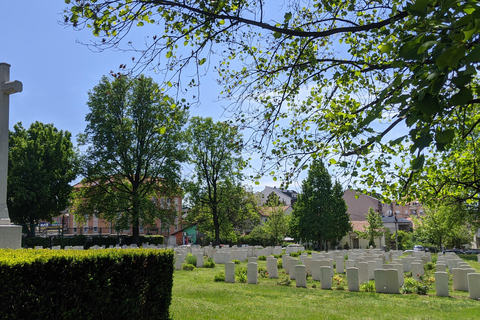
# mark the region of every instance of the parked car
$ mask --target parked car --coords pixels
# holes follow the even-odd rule
[[[475,254],[480,254],[480,250],[478,249],[467,249],[469,250],[465,250],[464,253],[467,254],[472,254],[477,255]]]
[[[300,247],[303,245],[297,244],[290,244],[286,247]]]
[[[425,248],[421,245],[415,245],[413,248],[414,251],[417,252],[421,251],[425,251]]]
[[[444,254],[448,252],[453,252],[458,255],[459,254],[466,254],[465,252],[459,249],[449,249],[441,251],[444,253],[442,254]]]

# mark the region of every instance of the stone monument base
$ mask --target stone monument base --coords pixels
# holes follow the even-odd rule
[[[0,248],[4,248],[19,249],[21,248],[22,232],[22,228],[21,226],[11,225],[0,225]]]

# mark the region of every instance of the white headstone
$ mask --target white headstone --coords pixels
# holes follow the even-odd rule
[[[436,294],[437,296],[448,297],[449,295],[448,276],[447,272],[440,271],[436,271],[438,272],[435,272],[435,278]]]
[[[398,294],[399,292],[399,283],[398,279],[399,279],[397,270],[392,268],[393,269],[388,269],[385,271],[386,279],[386,293],[393,294]]]
[[[332,279],[331,272],[332,268],[329,266],[322,266],[320,267],[321,271],[321,289],[332,289]]]
[[[225,282],[230,283],[235,283],[235,263],[233,262],[228,262],[226,263],[225,264]]]
[[[480,274],[478,273],[469,273],[467,276],[469,294],[469,298],[471,299],[480,300]]]
[[[248,284],[257,284],[258,280],[258,274],[257,263],[255,262],[248,262],[247,265],[247,274]]]
[[[296,287],[302,287],[306,288],[306,272],[305,265],[297,265],[296,264],[294,274],[295,272]]]
[[[277,258],[275,258],[270,256],[268,257],[267,258],[267,267],[268,277],[271,278],[278,278],[278,263]]]
[[[350,267],[346,269],[347,280],[348,286],[348,290],[351,291],[359,291],[359,285],[358,268],[352,267]]]
[[[386,287],[386,269],[375,269],[374,272],[375,283],[375,287],[376,293],[386,293],[387,288]]]
[[[197,253],[196,256],[197,257],[196,262],[196,267],[198,268],[202,268],[203,266],[203,253]]]

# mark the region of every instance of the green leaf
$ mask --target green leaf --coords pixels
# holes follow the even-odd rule
[[[436,132],[435,137],[435,141],[438,143],[445,144],[443,145],[448,144],[452,142],[454,138],[455,134],[455,130],[453,129],[445,129],[447,130],[438,131]]]
[[[159,130],[160,135],[161,134],[165,134],[166,130],[166,127],[160,127]]]
[[[448,67],[457,68],[460,60],[465,57],[466,49],[465,44],[457,44],[459,45],[454,45],[449,48],[442,53],[436,60],[436,65],[441,69],[445,69],[443,68]]]
[[[278,39],[283,35],[279,32],[274,32],[273,35],[275,39]]]
[[[393,49],[393,45],[390,43],[385,43],[387,44],[383,44],[378,47],[382,53],[388,53]]]
[[[287,12],[286,14],[285,12],[284,19],[285,23],[286,23],[292,18],[292,14],[291,12]]]
[[[406,135],[403,136],[398,138],[392,141],[390,141],[390,146],[393,146],[401,143],[406,137]]]
[[[425,15],[427,6],[429,1],[430,0],[417,0],[412,4],[411,4],[408,6],[407,7],[408,12],[412,14],[413,15],[421,16]]]
[[[425,162],[425,158],[424,155],[420,155],[420,156],[416,158],[411,161],[412,170],[417,171],[423,168],[424,162]]]
[[[467,87],[463,87],[458,91],[460,92],[456,93],[450,100],[450,103],[455,106],[456,105],[464,105],[473,99],[473,97],[472,88]]]

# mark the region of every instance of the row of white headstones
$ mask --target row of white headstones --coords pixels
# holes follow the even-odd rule
[[[306,287],[306,278],[308,273],[314,281],[320,281],[321,289],[332,289],[332,280],[335,270],[337,274],[346,274],[348,291],[359,291],[361,284],[370,280],[374,280],[376,293],[399,293],[400,287],[404,285],[405,272],[411,272],[414,279],[419,281],[424,275],[424,264],[431,261],[431,253],[418,252],[410,256],[400,258],[401,251],[384,253],[378,250],[374,251],[351,250],[326,253],[312,252],[311,258],[304,252],[296,259],[287,254],[282,255],[282,267],[291,280],[295,280],[296,287]],[[478,273],[455,254],[448,254],[444,256],[439,255],[436,265],[435,280],[437,296],[449,296],[448,273],[453,275],[453,284],[452,289],[456,291],[468,291],[471,299],[480,300],[480,273]],[[201,250],[187,249],[176,249],[176,257],[175,268],[180,270],[186,256],[189,252],[197,256],[197,267],[203,267],[203,259],[205,255],[213,257],[215,263],[225,264],[225,282],[235,283],[235,263],[231,261],[232,257],[243,257],[241,253],[246,254],[247,250],[234,248],[217,250],[209,248]],[[247,270],[247,282],[253,284],[258,283],[257,254],[248,257]],[[278,278],[277,258],[269,255],[266,259],[268,278]],[[348,254],[348,260],[344,260],[344,254]],[[263,249],[257,249],[259,253],[264,253]],[[480,263],[480,255],[476,256]]]

